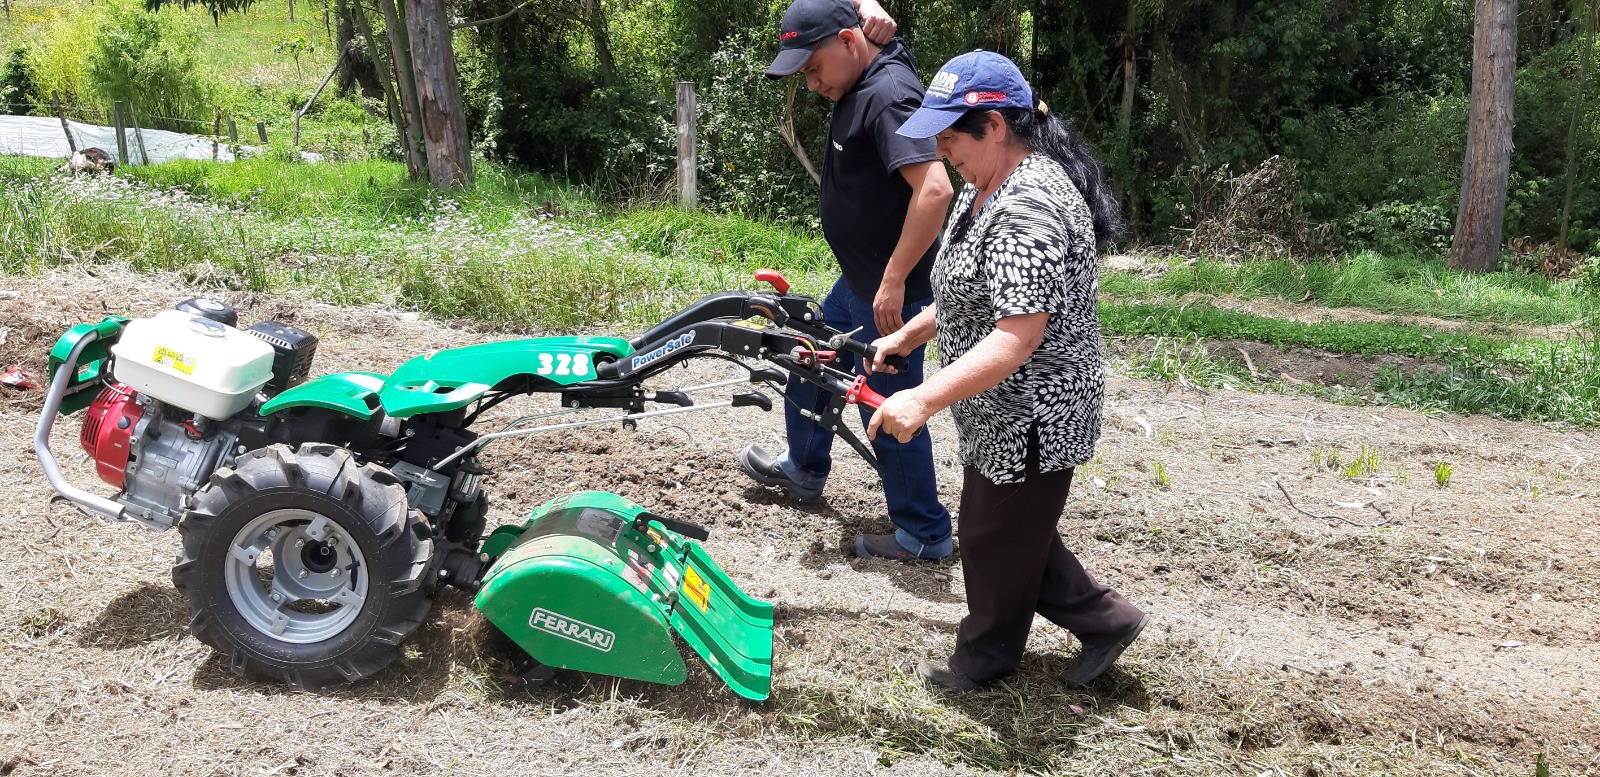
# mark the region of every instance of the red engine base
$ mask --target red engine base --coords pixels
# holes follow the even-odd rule
[[[87,410],[80,438],[82,448],[95,460],[97,473],[102,480],[119,488],[124,487],[127,465],[131,457],[130,440],[136,425],[142,416],[143,407],[135,402],[136,394],[130,387],[122,384],[115,384],[102,390]]]

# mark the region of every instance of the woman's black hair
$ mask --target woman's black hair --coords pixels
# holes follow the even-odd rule
[[[1045,154],[1062,165],[1090,208],[1097,244],[1113,240],[1122,234],[1123,228],[1120,205],[1108,186],[1102,166],[1076,132],[1068,123],[1042,109],[1001,108],[992,110],[1001,116],[1013,134],[1033,151]],[[990,110],[968,110],[950,129],[981,139],[987,134],[987,116]]]

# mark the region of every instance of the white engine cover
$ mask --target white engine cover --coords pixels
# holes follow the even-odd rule
[[[247,406],[255,393],[271,378],[275,351],[265,341],[232,327],[178,310],[166,310],[152,318],[130,320],[113,348],[115,379],[170,405],[217,420],[226,419]]]

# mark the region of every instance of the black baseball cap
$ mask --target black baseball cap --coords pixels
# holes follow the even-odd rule
[[[859,26],[861,22],[853,3],[848,0],[795,0],[787,9],[780,27],[780,51],[765,73],[768,78],[782,78],[793,74],[803,67],[819,43],[843,30]]]

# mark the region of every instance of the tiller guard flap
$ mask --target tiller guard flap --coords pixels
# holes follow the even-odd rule
[[[556,499],[539,508],[523,526],[500,527],[484,544],[483,552],[495,558],[476,597],[477,608],[537,661],[550,666],[675,685],[686,679],[684,664],[669,635],[674,631],[740,696],[757,701],[768,698],[771,689],[773,606],[745,595],[697,542],[665,527],[681,524],[657,517],[620,496],[603,492],[583,492]]]

